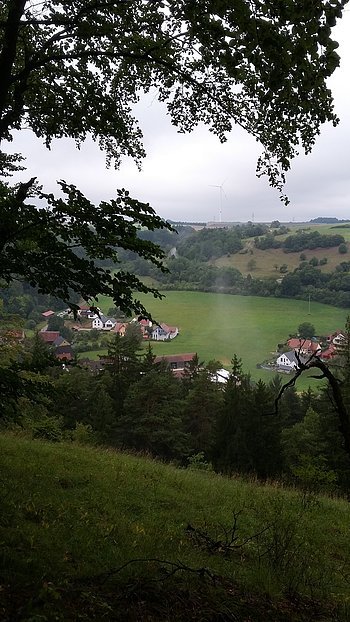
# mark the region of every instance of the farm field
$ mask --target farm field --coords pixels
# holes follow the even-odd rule
[[[211,262],[218,267],[222,267],[227,266],[236,268],[245,276],[249,273],[255,278],[260,278],[271,277],[277,279],[283,276],[278,270],[283,263],[287,265],[288,272],[292,272],[300,265],[300,252],[292,253],[286,253],[281,249],[272,249],[262,250],[255,248],[251,240],[249,240],[246,247],[250,251],[245,253],[240,252],[229,256],[223,256]],[[326,257],[328,262],[323,266],[318,265],[317,268],[324,272],[328,273],[334,271],[336,266],[342,262],[350,260],[350,254],[340,255],[337,247],[333,248],[321,248],[301,251],[306,257],[306,262],[315,257],[320,260]],[[248,264],[252,259],[256,261],[256,266],[252,269]]]
[[[345,223],[324,224],[306,223],[285,223],[290,228],[290,232],[288,235],[296,233],[298,229],[308,230],[313,231],[319,231],[320,234],[325,235],[330,235],[339,234],[344,236],[346,242],[350,242],[350,223],[349,222]]]
[[[344,326],[348,311],[311,301],[310,316],[308,312],[308,302],[296,300],[250,297],[198,292],[165,292],[166,297],[160,300],[145,296],[138,296],[157,321],[179,326],[180,335],[172,342],[151,342],[155,355],[190,352],[197,352],[201,360],[207,361],[215,359],[220,360],[225,367],[229,368],[234,353],[242,358],[244,370],[251,373],[253,378],[268,381],[272,378],[271,372],[255,368],[257,364],[268,358],[276,349],[277,344],[286,340],[291,333],[295,333],[299,324],[306,321],[312,323],[319,335],[324,335]],[[99,304],[104,312],[111,306],[110,299],[101,299]],[[306,377],[299,382],[300,388],[307,387],[309,383]],[[103,351],[93,352],[95,359]],[[92,357],[90,352],[84,354]]]
[[[244,275],[250,273],[257,278],[263,278],[268,277],[277,278],[280,276],[279,269],[282,264],[286,264],[289,272],[294,270],[300,265],[300,256],[301,252],[290,253],[286,253],[281,249],[273,249],[261,250],[254,247],[254,239],[247,239],[245,245],[244,252],[237,253],[230,256],[223,256],[211,262],[218,267],[230,266],[236,268]],[[281,241],[290,235],[297,233],[298,230],[313,231],[317,231],[322,235],[333,235],[338,234],[343,236],[348,245],[348,251],[350,251],[350,224],[328,225],[304,223],[286,223],[290,231],[286,234],[276,238]],[[350,260],[348,254],[339,254],[338,247],[331,248],[318,248],[311,250],[306,250],[302,251],[308,261],[315,256],[319,261],[324,258],[327,258],[327,264],[316,266],[323,272],[328,273],[334,271],[336,266],[342,262]],[[256,265],[253,269],[247,265],[254,258]]]

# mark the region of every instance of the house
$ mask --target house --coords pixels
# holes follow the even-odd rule
[[[57,331],[47,331],[42,330],[38,334],[43,341],[49,346],[52,346],[54,349],[53,353],[56,358],[63,361],[69,361],[73,360],[74,356],[74,352],[72,348],[70,343]]]
[[[280,355],[277,359],[276,364],[279,371],[288,371],[286,372],[292,371],[298,368],[298,361],[296,356],[295,351],[290,351]],[[304,363],[308,360],[301,356],[300,357],[301,362]]]
[[[174,375],[178,377],[182,377],[186,368],[188,368],[190,364],[193,360],[197,353],[186,353],[184,354],[177,354],[158,356],[154,359],[154,364],[159,364],[163,362],[170,368]]]
[[[82,317],[88,317],[91,313],[90,307],[88,306],[80,306],[78,310],[77,311],[77,316]],[[93,314],[94,316],[96,315],[94,314]]]
[[[151,334],[151,340],[162,341],[174,339],[178,335],[179,331],[177,327],[169,326],[163,322],[162,324],[155,326]]]
[[[177,327],[170,326],[164,323],[157,325],[153,324],[149,319],[143,319],[138,321],[144,339],[149,339],[157,341],[162,341],[169,340],[174,338],[178,335],[179,331]]]
[[[24,340],[25,338],[25,333],[23,329],[7,328],[3,328],[5,329],[0,329],[0,343],[13,343],[17,342],[18,343]]]
[[[70,344],[66,345],[64,345],[56,347],[54,354],[56,358],[62,361],[69,361],[73,360],[74,356],[74,352]]]
[[[58,347],[66,346],[70,346],[71,345],[69,341],[66,340],[63,336],[59,335],[55,340],[52,345],[57,348]]]
[[[112,331],[117,333],[118,334],[122,337],[125,336],[126,329],[127,325],[127,323],[116,322],[116,323]]]
[[[331,343],[326,350],[322,351],[320,355],[320,358],[323,360],[329,360],[333,358],[337,355],[337,351],[336,346],[332,343]]]
[[[138,321],[135,319],[131,321],[133,322],[137,322],[141,329],[142,335],[144,339],[150,339],[152,334],[153,328],[153,323],[148,319],[142,319]]]
[[[287,343],[290,349],[296,351],[300,352],[300,354],[305,356],[320,353],[321,351],[321,346],[317,341],[300,338],[292,338],[287,341]]]
[[[46,311],[41,313],[42,316],[47,319],[47,318],[51,317],[56,314],[55,313],[53,310],[48,310]]]
[[[53,345],[54,341],[59,337],[60,337],[60,333],[57,331],[52,331],[42,330],[38,333],[40,337],[45,343],[49,345]]]
[[[113,330],[117,322],[114,318],[110,318],[105,316],[101,313],[99,316],[95,314],[92,320],[92,329],[103,330]]]
[[[332,342],[334,346],[345,346],[346,342],[346,338],[342,333],[338,333],[333,339]]]
[[[219,384],[226,384],[230,376],[230,372],[227,370],[223,368],[216,370],[216,373],[211,375],[211,380]]]

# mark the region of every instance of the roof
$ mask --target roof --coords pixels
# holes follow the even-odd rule
[[[127,323],[116,322],[114,327],[113,330],[114,332],[118,332],[122,330],[124,327],[126,330]]]
[[[320,349],[320,346],[318,342],[306,339],[300,338],[292,338],[287,341],[287,342],[290,348],[296,350],[302,349],[305,350],[309,350],[313,352],[315,352]]]
[[[163,330],[168,333],[176,332],[177,328],[177,327],[170,326],[164,323],[161,323],[160,325]]]
[[[69,345],[67,346],[61,346],[56,348],[55,353],[55,357],[61,360],[64,359],[68,360],[72,360],[74,357],[74,352],[71,346]]]
[[[321,356],[322,359],[328,359],[333,357],[337,354],[337,350],[335,346],[332,344],[330,344],[328,348],[322,352],[320,356]]]
[[[299,365],[296,354],[294,350],[291,350],[291,351],[281,354],[279,358],[283,356],[284,356],[290,361],[291,365],[294,364],[297,366]],[[306,363],[308,359],[304,357],[300,356],[299,356],[301,363]]]
[[[52,310],[48,310],[46,311],[41,313],[42,316],[46,318],[49,317],[50,317],[56,313]]]
[[[105,316],[102,314],[99,315],[101,316],[95,315],[95,318],[94,316],[93,321],[97,319],[102,320],[100,321],[104,324],[108,321],[112,322],[114,326],[116,324],[116,320],[113,318]]]
[[[45,343],[53,343],[60,335],[59,331],[41,331],[38,333]]]
[[[149,319],[143,319],[138,322],[142,327],[150,327],[152,324]]]
[[[191,362],[196,355],[196,353],[186,353],[184,354],[177,354],[158,356],[156,357],[154,362],[157,363],[164,361],[170,364],[173,363],[182,363]]]
[[[54,346],[59,347],[63,345],[70,345],[69,343],[63,336],[59,335],[55,340],[53,343]]]

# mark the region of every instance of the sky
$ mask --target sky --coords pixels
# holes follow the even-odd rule
[[[55,140],[50,152],[26,129],[16,135],[11,150],[20,152],[27,157],[27,176],[37,176],[46,191],[55,191],[55,180],[61,179],[74,184],[94,202],[114,198],[116,188],[127,188],[136,199],[150,203],[161,217],[175,221],[198,222],[244,222],[250,220],[257,222],[269,222],[277,219],[283,222],[304,222],[319,216],[331,216],[350,220],[350,39],[350,9],[347,9],[334,30],[334,38],[338,41],[341,64],[329,81],[335,101],[335,110],[341,120],[336,128],[328,124],[323,127],[311,154],[298,156],[292,163],[285,190],[291,202],[287,207],[280,201],[277,191],[270,188],[266,177],[258,179],[255,174],[256,162],[261,150],[258,143],[239,127],[234,128],[224,145],[203,126],[187,135],[177,133],[163,109],[152,96],[143,99],[137,110],[141,124],[147,156],[140,172],[131,160],[126,159],[118,170],[106,168],[104,155],[92,141],[87,140],[80,150],[76,149],[73,141],[67,139]]]

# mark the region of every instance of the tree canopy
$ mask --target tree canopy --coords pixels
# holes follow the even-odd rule
[[[90,135],[106,153],[108,163],[118,166],[123,155],[131,156],[139,166],[145,154],[141,130],[134,116],[133,107],[144,92],[155,91],[159,100],[165,102],[173,123],[181,133],[190,131],[201,121],[223,142],[234,124],[239,124],[261,143],[263,152],[258,162],[258,174],[266,173],[272,185],[282,191],[284,176],[300,146],[309,152],[323,122],[337,123],[331,93],[325,81],[340,63],[331,31],[348,0],[315,0],[311,3],[274,0],[204,0],[199,3],[191,0],[44,0],[40,2],[10,0],[0,2],[0,133],[2,174],[9,174],[19,168],[19,159],[7,152],[14,130],[29,128],[49,146],[54,138],[72,137],[79,146]],[[121,189],[114,201],[94,207],[77,189],[65,182],[60,182],[64,198],[56,199],[36,187],[33,178],[14,187],[2,181],[0,194],[2,255],[0,277],[8,281],[18,276],[68,301],[70,289],[89,300],[101,293],[111,295],[119,308],[143,310],[132,298],[134,288],[150,291],[130,274],[118,270],[114,275],[104,266],[97,266],[94,260],[118,261],[116,246],[133,250],[160,266],[162,254],[154,245],[137,237],[140,226],[152,229],[169,228],[147,204],[139,203]],[[33,195],[33,206],[26,201]]]

